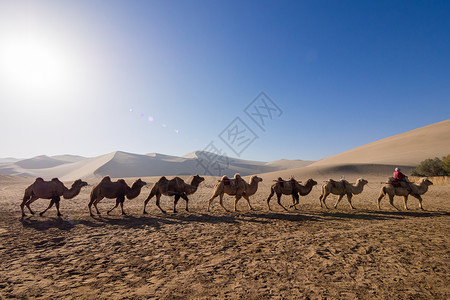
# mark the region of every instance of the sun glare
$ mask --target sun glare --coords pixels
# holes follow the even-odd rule
[[[2,41],[3,45],[0,50],[0,72],[4,78],[3,80],[7,82],[7,86],[15,95],[19,95],[27,97],[37,97],[54,95],[63,91],[67,88],[71,80],[71,61],[68,55],[60,45],[48,39],[30,36],[19,37],[10,38]]]

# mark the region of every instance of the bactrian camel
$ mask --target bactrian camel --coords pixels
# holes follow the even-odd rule
[[[82,187],[89,185],[80,179],[76,180],[72,185],[69,190],[58,178],[54,178],[50,181],[44,181],[41,177],[36,178],[35,182],[25,189],[22,203],[20,205],[22,213],[22,217],[25,217],[24,206],[28,208],[31,214],[34,214],[29,205],[40,198],[45,199],[51,199],[49,206],[44,211],[40,213],[41,216],[49,209],[55,204],[57,211],[57,216],[62,216],[59,209],[60,205],[60,197],[62,196],[66,199],[72,199],[80,193]]]
[[[336,203],[335,202],[334,208],[336,208],[339,202],[340,202],[344,195],[346,195],[351,208],[354,209],[351,200],[353,195],[362,193],[364,187],[368,182],[366,179],[359,178],[354,185],[345,180],[335,181],[330,179],[326,184],[322,185],[320,199],[319,197],[321,207],[326,206],[324,207],[328,209],[325,201],[328,195],[331,194],[337,195],[339,196]]]
[[[196,192],[200,183],[205,179],[197,174],[193,176],[189,183],[185,183],[183,179],[176,177],[170,180],[163,176],[152,186],[151,191],[144,203],[144,208],[143,213],[147,214],[146,210],[146,206],[150,199],[154,196],[156,196],[156,204],[163,213],[167,212],[160,207],[160,201],[161,195],[170,196],[174,196],[174,205],[173,212],[176,213],[176,205],[180,198],[183,198],[186,202],[186,211],[188,211],[188,202],[189,200],[187,196],[192,194]]]
[[[234,209],[237,212],[237,204],[241,197],[247,200],[248,205],[250,210],[254,210],[250,203],[249,197],[253,195],[257,192],[258,187],[258,183],[263,179],[255,175],[250,178],[249,183],[245,182],[239,174],[235,174],[234,179],[229,179],[227,176],[223,176],[215,186],[214,191],[209,201],[208,210],[209,211],[213,200],[219,195],[219,203],[224,210],[228,211],[223,204],[223,195],[226,194],[233,196],[235,196]]]
[[[426,178],[421,178],[418,185],[416,184],[410,183],[410,189],[403,187],[394,187],[390,179],[383,187],[382,186],[379,196],[377,200],[378,209],[381,209],[380,202],[387,194],[389,198],[389,202],[395,209],[400,210],[393,204],[394,196],[402,196],[404,200],[404,206],[405,210],[408,210],[407,203],[408,196],[411,195],[419,200],[419,206],[423,211],[422,200],[421,194],[422,195],[428,191],[428,186],[434,184]]]
[[[116,204],[111,209],[107,211],[107,215],[114,209],[120,205],[121,207],[122,215],[126,215],[123,208],[125,197],[130,200],[136,198],[140,194],[142,187],[147,183],[138,178],[130,188],[126,182],[122,179],[117,180],[116,182],[112,182],[110,176],[105,176],[91,191],[89,204],[88,204],[90,215],[93,216],[91,209],[92,204],[95,207],[97,214],[100,214],[97,205],[103,198],[116,199]]]
[[[308,179],[305,185],[300,184],[298,181],[292,179],[288,181],[283,181],[280,177],[277,182],[272,185],[270,194],[267,199],[268,210],[271,210],[270,205],[270,200],[275,193],[277,196],[277,202],[283,209],[287,211],[287,210],[281,203],[281,198],[282,194],[287,195],[292,195],[293,203],[290,207],[298,208],[295,206],[299,204],[299,195],[304,196],[308,195],[311,191],[314,185],[317,185],[317,182],[312,179]]]

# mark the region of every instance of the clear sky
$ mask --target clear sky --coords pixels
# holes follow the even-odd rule
[[[0,1],[0,157],[30,157],[40,155],[72,154],[94,156],[119,150],[142,154],[155,152],[179,156],[214,145],[230,156],[247,159],[269,161],[283,158],[313,160],[333,155],[367,143],[447,119],[450,115],[450,1],[102,1]],[[268,96],[266,109],[258,96],[262,91]],[[254,115],[256,106],[262,116]]]

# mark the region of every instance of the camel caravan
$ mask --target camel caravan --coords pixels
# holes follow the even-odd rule
[[[22,212],[22,218],[26,216],[24,208],[26,206],[31,214],[35,214],[29,205],[38,199],[50,199],[49,206],[40,213],[41,216],[55,204],[57,211],[57,216],[61,216],[60,207],[61,196],[65,199],[72,199],[78,195],[83,187],[89,185],[80,179],[74,181],[70,189],[65,186],[59,179],[54,178],[50,181],[45,181],[41,178],[37,178],[33,184],[26,188],[20,207]],[[113,182],[109,176],[105,176],[99,183],[92,188],[88,205],[90,215],[94,216],[91,206],[94,206],[96,213],[100,215],[97,205],[103,198],[116,199],[115,205],[107,211],[107,215],[120,205],[122,215],[126,215],[124,208],[125,199],[133,199],[139,196],[142,189],[147,183],[138,178],[130,187],[123,178]],[[156,197],[156,206],[166,215],[166,211],[160,205],[161,196],[174,197],[173,212],[177,212],[177,203],[181,197],[185,201],[185,210],[189,212],[189,200],[188,196],[194,194],[205,179],[197,174],[187,182],[177,176],[170,180],[163,176],[151,186],[149,195],[145,199],[143,207],[143,214],[147,214],[146,207],[151,198]],[[251,204],[250,197],[256,194],[261,178],[255,175],[251,176],[247,183],[238,173],[232,179],[224,175],[215,185],[206,210],[210,211],[214,199],[219,197],[219,204],[226,212],[230,212],[223,204],[223,194],[234,196],[234,211],[237,211],[238,201],[243,197],[247,202],[249,210],[254,210]],[[381,210],[380,202],[387,194],[391,206],[399,210],[393,203],[394,196],[402,196],[404,201],[404,209],[408,211],[407,202],[409,194],[419,200],[419,208],[423,210],[421,195],[425,194],[433,183],[426,178],[421,178],[417,184],[411,183],[397,167],[395,173],[382,186],[377,202],[378,209]],[[276,193],[278,205],[286,211],[288,210],[281,202],[282,195],[292,196],[292,204],[288,207],[297,210],[300,202],[300,196],[307,196],[318,183],[311,178],[303,184],[292,177],[288,180],[284,180],[279,176],[270,187],[270,193],[267,199],[268,211],[272,210],[270,206],[270,200]],[[321,208],[329,209],[326,203],[327,197],[332,194],[338,197],[334,206],[335,210],[342,199],[345,195],[352,210],[356,208],[352,205],[352,197],[362,193],[364,188],[368,183],[366,179],[360,178],[353,184],[343,179],[338,181],[330,179],[324,182],[320,189],[321,193],[319,199]],[[402,175],[401,181],[397,177],[398,173]]]

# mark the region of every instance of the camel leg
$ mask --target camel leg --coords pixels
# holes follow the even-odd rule
[[[219,203],[223,209],[227,212],[229,211],[224,207],[223,202],[223,194],[224,193],[220,194],[219,199]]]
[[[389,195],[389,201],[392,207],[393,206],[396,210],[400,210],[394,205],[393,201],[394,199],[394,196],[393,195]]]
[[[338,203],[341,201],[344,195],[345,194],[340,194],[338,197],[337,201],[334,206],[334,208],[337,208]]]
[[[57,215],[60,216],[62,215],[59,210],[59,206],[60,198],[59,196],[53,196],[51,200],[49,206],[44,211],[40,213],[40,217],[41,216],[55,204],[55,205],[57,209]]]
[[[377,205],[379,210],[381,210],[381,206],[380,205],[381,201],[385,196],[385,194],[381,192],[377,200]]]
[[[243,195],[243,197],[247,200],[248,204],[250,210],[254,210],[250,203],[249,198],[247,195]]]
[[[404,204],[404,209],[407,210],[408,210],[407,204],[408,196],[403,196]]]
[[[54,205],[55,202],[53,198],[52,198],[50,202],[48,207],[46,208],[48,209],[46,209],[40,213],[38,214],[41,216]]]
[[[419,200],[419,207],[421,210],[425,210],[424,209],[422,205],[422,200],[423,200],[421,196],[418,194],[411,194],[411,195]]]
[[[57,209],[57,215],[58,217],[63,215],[60,212],[60,198],[59,196],[54,198],[56,199],[54,200],[56,209]],[[53,199],[52,200],[53,202]]]
[[[352,199],[353,194],[349,193],[347,193],[347,198],[350,205],[352,209],[355,209],[353,206],[351,201]]]
[[[322,200],[323,198],[323,194],[321,194],[319,198],[319,203],[320,201],[321,208],[323,208]]]
[[[20,206],[22,213],[22,217],[26,216],[25,211],[24,213],[24,208],[27,202],[30,198],[26,198],[28,197],[25,195],[24,195],[22,203],[21,202]],[[31,213],[34,214],[34,212],[32,212],[30,208],[27,206]]]
[[[240,199],[242,196],[243,195],[237,194],[235,197],[234,210],[236,213],[237,209],[237,204]]]
[[[270,200],[274,194],[274,190],[272,189],[271,188],[271,192],[267,199],[267,203],[269,211],[271,210],[270,206],[269,202],[270,204]]]
[[[109,215],[111,211],[118,207],[120,203],[120,201],[119,197],[116,198],[116,202],[115,206],[114,206],[110,209],[107,211],[108,216]]]
[[[323,197],[321,196],[322,197],[322,201],[325,208],[328,209],[328,208],[325,201],[329,194],[330,193],[326,193],[326,191],[324,195],[323,193]],[[322,208],[322,204],[321,202],[321,206]]]
[[[146,206],[147,204],[153,196],[154,196],[156,195],[152,192],[154,191],[151,191],[147,198],[144,202],[144,207],[143,214],[147,214],[146,210]]]
[[[186,194],[183,194],[182,193],[181,198],[185,200],[186,204],[186,207],[185,208],[188,213],[189,211],[188,206],[188,202],[189,200]]]
[[[281,192],[279,195],[277,192],[277,202],[286,212],[287,210],[281,203]]]
[[[38,198],[39,200],[39,198],[33,195],[30,197],[32,198],[27,201],[26,202],[25,204],[28,209],[30,212],[30,213],[34,215],[35,213],[35,212],[31,210],[30,204],[37,200]]]
[[[176,210],[176,206],[180,198],[180,195],[176,194],[174,198],[174,206],[173,211],[174,213],[178,212]]]
[[[213,201],[217,196],[218,195],[214,195],[210,198],[208,206],[208,213],[210,211],[210,207]]]
[[[122,215],[126,215],[125,211],[124,213],[124,207],[123,209],[124,205],[125,197],[126,196],[121,197],[120,202],[120,203]]]
[[[96,200],[96,199],[93,195],[90,199],[88,206],[90,214],[90,216],[93,216],[92,210],[91,208],[94,203]],[[97,210],[98,212],[98,209]]]
[[[293,205],[290,207],[292,207],[296,210],[298,210],[297,206],[295,206],[299,204],[299,194],[297,193],[293,193],[292,195]]]
[[[162,213],[166,214],[166,211],[161,208],[160,203],[161,194],[157,193],[156,196],[156,204],[159,209],[160,209]]]
[[[95,210],[96,208],[96,212],[99,216],[100,214],[100,213],[98,209],[97,205],[103,198],[104,197],[100,197],[96,199],[95,200],[93,203]]]

